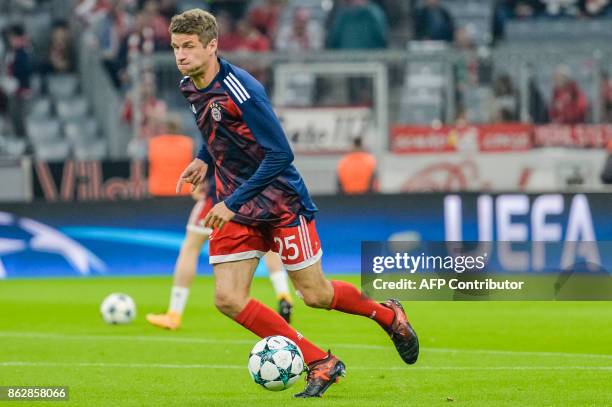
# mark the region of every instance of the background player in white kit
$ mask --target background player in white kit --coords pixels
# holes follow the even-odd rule
[[[187,225],[186,236],[182,244],[174,271],[174,276],[169,305],[167,312],[159,314],[150,314],[146,316],[147,321],[156,326],[174,331],[180,327],[184,310],[188,299],[189,291],[197,270],[198,259],[204,245],[209,238],[212,229],[205,227],[202,223],[207,214],[214,204],[214,184],[212,176],[208,178],[192,192],[192,196],[196,202],[191,212]],[[270,251],[263,258],[278,300],[278,313],[289,323],[292,311],[292,299],[289,288],[288,277],[278,254]]]

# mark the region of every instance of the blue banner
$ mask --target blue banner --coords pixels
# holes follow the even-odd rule
[[[314,198],[320,210],[316,223],[323,250],[323,268],[328,274],[346,273],[357,274],[360,270],[361,241],[497,241],[599,241],[612,240],[612,194],[507,194],[497,195],[475,194],[403,194],[399,195],[374,195],[349,197],[331,196]],[[185,232],[185,227],[193,202],[188,197],[134,201],[66,203],[37,203],[13,205],[0,205],[0,278],[52,276],[126,275],[167,275],[172,273]],[[206,247],[199,263],[199,273],[211,273]],[[266,272],[262,267],[257,273]]]

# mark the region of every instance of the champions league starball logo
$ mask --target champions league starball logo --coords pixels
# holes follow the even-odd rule
[[[49,226],[28,218],[16,216],[6,212],[0,212],[0,278],[5,278],[8,273],[19,274],[19,270],[12,270],[8,265],[11,261],[10,257],[17,256],[29,259],[35,254],[49,254],[58,256],[64,260],[67,267],[81,275],[87,275],[93,272],[103,273],[106,269],[104,262],[80,244],[59,231]]]

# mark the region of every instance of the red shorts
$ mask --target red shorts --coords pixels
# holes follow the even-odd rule
[[[198,200],[195,204],[191,212],[187,225],[187,230],[190,231],[202,234],[210,235],[212,231],[212,228],[204,227],[202,223],[207,214],[212,208],[214,206],[212,198],[207,198],[202,200]]]
[[[235,222],[229,222],[220,229],[214,229],[210,237],[210,264],[215,264],[262,257],[270,250],[278,253],[286,269],[290,271],[299,270],[316,263],[322,256],[322,251],[314,220],[308,221],[300,215],[300,225],[296,226],[275,228],[263,226],[254,227],[240,224]]]

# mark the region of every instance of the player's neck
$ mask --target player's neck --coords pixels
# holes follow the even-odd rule
[[[217,58],[215,57],[212,62],[205,70],[205,71],[198,75],[192,77],[193,82],[198,89],[203,89],[209,86],[216,76],[220,69],[220,66]]]

